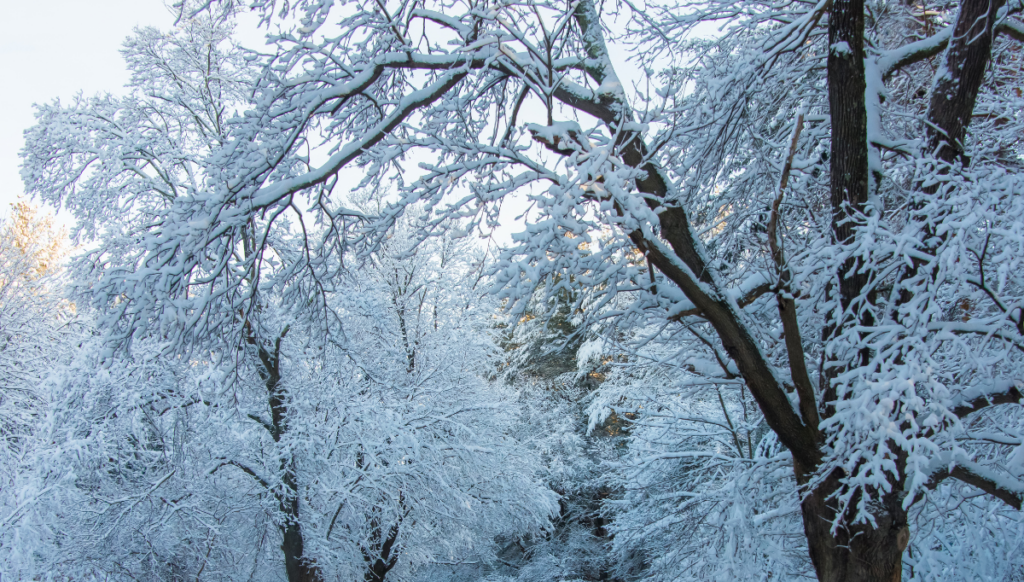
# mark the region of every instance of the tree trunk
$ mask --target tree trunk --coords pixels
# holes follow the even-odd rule
[[[289,459],[282,459],[282,468],[284,472],[282,479],[283,491],[274,491],[279,504],[280,509],[286,520],[280,527],[282,534],[282,542],[281,547],[284,554],[288,582],[321,582],[322,578],[318,569],[314,563],[304,557],[304,540],[299,517],[298,485],[294,469]]]
[[[995,35],[995,24],[998,12],[1005,5],[1005,0],[963,0],[957,21],[945,55],[944,64],[946,73],[937,77],[933,87],[928,113],[927,140],[927,153],[950,165],[959,160],[966,166],[968,161],[963,156],[963,144],[990,57]]]
[[[298,485],[294,470],[290,463],[281,462],[286,465],[282,481],[285,488],[285,492],[275,492],[282,512],[286,517],[286,523],[281,526],[282,538],[282,543],[281,547],[285,557],[286,572],[289,582],[322,582],[322,576],[314,563],[304,557],[304,540],[299,517]]]
[[[398,554],[395,547],[403,518],[400,518],[388,528],[384,529],[379,516],[375,516],[371,521],[371,543],[369,547],[363,549],[363,555],[367,568],[364,574],[364,582],[384,582],[386,575],[397,563]],[[400,503],[402,498],[400,493]]]
[[[833,236],[837,244],[847,244],[853,241],[856,224],[852,221],[864,211],[868,198],[868,153],[864,35],[864,0],[834,0],[829,19],[827,71],[831,125],[830,182]],[[834,322],[836,332],[851,322],[853,312],[861,312],[861,325],[870,326],[874,322],[869,309],[850,309],[861,298],[869,283],[869,273],[857,269],[857,260],[851,257],[842,264],[837,272],[839,309]],[[836,400],[830,382],[842,370],[842,366],[834,365],[822,376],[825,380],[825,403]],[[860,362],[843,362],[847,365],[865,365],[871,356],[865,349],[859,355]]]
[[[947,175],[955,164],[960,163],[962,167],[968,166],[970,161],[964,154],[964,142],[985,73],[991,58],[991,51],[995,36],[995,22],[999,11],[1005,4],[1005,0],[965,0],[961,4],[957,20],[941,66],[931,89],[932,93],[927,114],[925,155],[935,157],[932,169],[936,176]],[[921,237],[926,246],[922,250],[927,254],[933,254],[936,243],[937,224],[942,216],[926,215],[916,212],[910,217],[921,224],[922,232]],[[918,183],[918,194],[911,202],[912,211],[921,211],[939,191],[942,182]],[[915,279],[925,264],[925,259],[915,257],[912,264],[901,277],[901,282]],[[899,300],[901,306],[914,299],[910,290],[902,289]]]
[[[280,526],[282,537],[281,548],[284,554],[288,582],[322,582],[322,576],[314,563],[304,557],[304,541],[299,516],[298,483],[291,458],[281,458],[280,465],[283,475],[282,480],[283,490],[272,491],[286,522]],[[271,424],[267,428],[275,442],[279,442],[288,429],[287,396],[281,386],[280,353],[280,343],[288,332],[287,326],[275,342],[272,352],[258,343],[256,339],[250,335],[248,342],[257,346],[257,353],[262,365],[260,374],[265,383],[271,416]]]
[[[866,210],[869,184],[864,37],[864,0],[834,0],[830,12],[827,69],[831,123],[831,194],[833,235],[837,244],[848,244],[854,240],[856,224],[851,220]],[[838,468],[806,495],[801,504],[802,515],[810,556],[820,582],[900,582],[902,574],[902,554],[909,540],[907,521],[898,493],[882,495],[881,502],[871,507],[876,524],[851,524],[850,514],[840,516],[834,495],[841,488],[843,473]],[[832,337],[849,325],[873,326],[872,310],[856,308],[858,302],[869,300],[870,273],[859,271],[856,259],[847,259],[837,272],[838,311],[826,336]],[[853,361],[836,361],[822,373],[823,402],[830,402],[838,398],[832,380],[845,368],[867,365],[872,354],[865,348],[856,353]],[[815,469],[796,462],[794,467],[798,481],[805,486]],[[891,491],[902,491],[902,483],[894,483]],[[873,497],[881,492],[865,491]],[[855,498],[850,507],[858,505]],[[832,411],[826,407],[826,417]]]
[[[321,582],[322,578],[316,566],[304,558],[303,539],[301,528],[298,522],[291,518],[281,529],[283,536],[281,548],[284,553],[287,577],[289,582]],[[293,502],[294,516],[298,518],[298,505],[297,500]]]
[[[906,513],[902,508],[902,501],[898,494],[884,495],[874,514],[877,525],[862,524],[855,526],[846,525],[832,534],[832,524],[836,516],[835,503],[829,496],[839,488],[841,476],[838,469],[816,489],[808,494],[801,504],[805,532],[811,557],[819,582],[900,582],[902,574],[902,554],[910,540]]]
[[[669,186],[656,164],[648,159],[645,143],[624,132],[622,158],[628,166],[644,169],[646,174],[636,180],[637,189],[649,195],[646,203],[659,213],[657,227],[661,240],[649,238],[638,229],[629,236],[651,264],[677,285],[714,329],[760,407],[767,423],[793,455],[796,479],[805,488],[821,464],[823,444],[815,426],[802,422],[812,414],[797,415],[770,362],[762,354],[741,313],[725,300],[683,206],[663,205]],[[800,506],[810,555],[820,582],[898,582],[902,575],[902,557],[911,536],[902,497],[906,458],[898,457],[889,493],[868,489],[861,493],[869,496],[873,524],[853,524],[850,513],[841,516],[833,495],[841,490],[845,474],[837,469],[806,494]],[[830,9],[827,69],[832,136],[830,166],[833,239],[837,245],[853,244],[856,231],[855,219],[868,210],[869,176],[864,35],[864,0],[833,0]],[[830,296],[837,298],[837,312],[822,333],[826,342],[852,326],[875,326],[871,272],[858,272],[857,260],[851,258],[840,265]],[[930,118],[947,118],[956,123],[934,122],[960,145],[991,46],[990,38],[975,46],[950,51],[948,70],[962,73],[972,67],[980,74],[949,94],[957,103],[932,103]],[[870,364],[873,353],[861,345],[857,351],[831,363],[822,373],[821,399],[826,419],[833,411],[828,404],[838,399],[834,380],[841,371]],[[607,54],[592,1],[580,2],[575,12],[587,53],[596,64]],[[956,32],[957,41],[973,46],[980,25],[990,27],[1003,0],[967,0],[961,20],[975,23],[969,33]],[[584,109],[613,126],[630,111],[626,103],[616,103],[617,107]],[[604,66],[591,66],[585,70],[598,83],[603,83],[608,72]],[[854,497],[849,507],[857,507],[860,500]],[[564,102],[575,103],[570,95]]]

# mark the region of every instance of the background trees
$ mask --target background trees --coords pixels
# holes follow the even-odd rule
[[[46,375],[57,366],[66,361],[80,335],[74,306],[62,297],[63,274],[60,262],[67,251],[67,245],[62,232],[53,225],[52,218],[23,202],[13,205],[9,215],[0,219],[0,484],[0,563],[18,562],[19,556],[11,554],[15,526],[31,508],[39,493],[36,488],[21,488],[22,474],[32,468],[32,454],[38,426],[47,413],[51,396],[43,386]]]
[[[333,289],[298,279],[289,269],[303,252],[301,212],[293,230],[262,241],[249,228],[236,251],[242,259],[260,255],[266,260],[236,274],[245,292],[216,281],[211,298],[232,311],[221,314],[227,327],[213,334],[192,327],[189,312],[154,296],[176,318],[126,330],[132,346],[117,350],[100,315],[91,321],[92,334],[72,363],[48,380],[55,402],[41,425],[34,469],[24,468],[19,487],[48,493],[19,524],[12,548],[22,559],[11,573],[48,572],[69,577],[182,578],[323,580],[361,578],[368,580],[409,579],[418,568],[473,552],[486,556],[497,533],[523,535],[542,527],[555,507],[554,495],[537,480],[535,455],[510,433],[519,406],[510,390],[493,381],[493,310],[478,289],[481,255],[463,240],[448,237],[421,243],[399,229],[354,269],[335,259]],[[67,186],[58,193],[84,224],[75,233],[95,246],[76,263],[83,297],[102,292],[90,275],[131,258],[143,230],[174,219],[177,200],[194,197],[211,169],[205,157],[223,141],[225,114],[247,79],[240,50],[226,44],[226,28],[200,19],[169,36],[145,29],[126,44],[126,58],[136,70],[133,95],[119,103],[107,98],[42,109],[25,173],[42,189],[56,182]],[[104,231],[95,221],[116,209],[121,219]],[[165,324],[183,317],[178,334]]]
[[[13,206],[11,213],[0,222],[0,310],[3,322],[0,326],[0,427],[5,453],[16,449],[28,435],[45,397],[40,393],[38,384],[57,358],[74,313],[74,307],[60,298],[60,262],[67,250],[63,235],[52,223],[52,219],[26,203],[20,202]]]

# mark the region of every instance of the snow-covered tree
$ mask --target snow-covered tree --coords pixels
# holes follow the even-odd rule
[[[495,269],[494,287],[515,318],[524,315],[539,286],[551,297],[570,290],[583,317],[606,322],[609,341],[628,345],[632,364],[653,356],[666,389],[653,398],[624,384],[607,388],[644,407],[638,439],[670,438],[649,470],[667,472],[665,492],[681,499],[709,487],[732,492],[728,521],[736,537],[714,543],[735,553],[733,575],[755,576],[747,555],[765,548],[743,537],[769,523],[785,536],[801,526],[813,570],[822,581],[893,580],[901,576],[950,577],[1014,571],[1022,566],[1003,534],[943,545],[948,531],[979,532],[993,522],[1006,533],[1019,526],[1024,486],[1019,476],[1022,319],[1019,117],[1019,2],[968,0],[956,3],[841,0],[814,2],[677,2],[648,7],[592,2],[277,2],[254,0],[250,7],[281,28],[272,54],[253,58],[262,67],[248,111],[231,121],[229,135],[201,159],[203,176],[171,197],[147,221],[130,188],[107,189],[109,198],[141,211],[81,269],[112,355],[155,330],[174,348],[236,345],[252,324],[258,345],[271,346],[284,327],[262,327],[262,295],[317,326],[312,342],[341,337],[331,302],[349,275],[342,262],[373,257],[403,220],[416,240],[494,231],[506,207],[524,203],[522,228]],[[100,200],[79,187],[98,173],[50,164],[51,145],[75,134],[43,117],[27,149],[26,174],[31,191],[87,216]],[[355,209],[344,190],[368,190],[391,203],[377,212]],[[684,548],[658,576],[685,576],[693,563]],[[731,418],[749,403],[748,420],[712,430],[696,428]],[[418,351],[404,342],[404,369],[416,372]],[[147,178],[145,193],[160,192],[157,178],[139,162],[134,166]],[[938,512],[949,524],[940,535],[923,525]],[[211,1],[181,6],[187,11],[237,5]],[[634,483],[652,483],[640,455]],[[91,148],[80,148],[66,159],[89,160]],[[964,507],[955,520],[934,508]],[[758,575],[776,576],[771,556]],[[395,289],[407,289],[403,274],[395,270]],[[707,456],[722,446],[729,458]],[[811,570],[790,562],[785,572]]]
[[[43,428],[46,446],[32,455],[33,470],[21,474],[22,487],[44,492],[19,525],[17,547],[23,555],[14,573],[51,572],[74,578],[86,576],[176,578],[326,580],[360,578],[373,581],[413,579],[419,569],[470,557],[492,561],[496,535],[537,535],[556,507],[555,496],[540,478],[537,454],[514,434],[520,406],[513,391],[488,379],[495,349],[490,335],[492,308],[472,290],[477,274],[453,264],[465,259],[437,254],[421,244],[410,258],[380,257],[377,267],[358,271],[331,305],[340,334],[324,342],[318,325],[301,324],[286,306],[262,295],[260,313],[263,341],[252,323],[239,352],[176,355],[159,335],[140,337],[129,354],[105,356],[101,335],[51,381],[56,398]],[[275,338],[265,330],[282,329]]]
[[[46,373],[59,358],[63,338],[68,335],[74,309],[61,296],[61,263],[67,250],[66,235],[52,224],[52,218],[38,215],[38,210],[23,202],[14,204],[11,215],[0,220],[0,441],[6,453],[14,449],[31,433],[44,398],[39,386]]]
[[[508,431],[518,409],[514,395],[493,377],[492,309],[478,288],[481,265],[472,245],[458,237],[441,237],[422,244],[395,229],[388,242],[346,264],[342,255],[329,257],[333,279],[321,281],[302,278],[295,261],[308,253],[307,236],[338,236],[297,211],[291,223],[266,240],[257,231],[262,219],[252,219],[233,253],[250,266],[223,281],[213,274],[210,300],[224,310],[216,321],[198,322],[185,304],[162,303],[174,317],[143,318],[118,333],[100,313],[92,325],[96,337],[50,381],[56,398],[44,427],[46,447],[34,455],[35,470],[21,475],[26,487],[48,494],[20,524],[17,573],[49,572],[69,577],[254,579],[308,581],[361,578],[375,582],[408,579],[421,567],[470,553],[486,557],[496,534],[538,531],[555,509],[555,495],[535,476],[539,463]],[[241,102],[251,73],[241,50],[230,45],[227,26],[196,18],[169,35],[143,29],[126,43],[125,55],[133,74],[128,98],[79,99],[72,107],[44,106],[25,152],[25,178],[36,192],[49,191],[77,216],[76,236],[93,244],[76,262],[80,297],[87,303],[104,292],[94,275],[146,253],[146,230],[178,219],[176,204],[198,197],[216,169],[209,160],[225,141],[230,110]],[[131,344],[110,343],[119,334]],[[168,285],[192,284],[186,277]]]
[[[522,441],[536,450],[543,460],[543,477],[550,487],[560,495],[558,517],[542,536],[503,538],[498,571],[511,579],[523,581],[601,580],[628,579],[635,560],[619,560],[610,551],[606,502],[619,493],[608,474],[609,462],[615,460],[622,448],[622,424],[614,419],[590,430],[588,409],[607,364],[601,356],[597,331],[581,325],[583,321],[570,288],[554,294],[538,288],[526,313],[501,327],[504,332],[502,376],[517,389],[523,409],[517,430]],[[625,572],[624,578],[609,578],[613,570]]]
[[[54,367],[68,361],[70,353],[81,338],[74,307],[64,296],[63,260],[68,247],[65,233],[54,226],[52,219],[24,202],[17,202],[9,216],[0,219],[0,573],[20,557],[14,552],[19,524],[37,498],[40,490],[22,486],[22,473],[32,470],[33,455],[39,444],[38,431],[52,403],[44,382]]]

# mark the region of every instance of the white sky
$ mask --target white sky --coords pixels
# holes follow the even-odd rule
[[[162,0],[0,0],[6,33],[0,36],[0,127],[0,216],[6,216],[12,203],[25,194],[20,175],[18,153],[23,146],[23,131],[34,124],[34,103],[46,103],[58,98],[67,103],[79,92],[88,96],[102,93],[123,94],[129,76],[119,51],[123,42],[136,27],[153,26],[166,31],[174,25],[174,15],[166,7]],[[242,15],[234,38],[248,46],[260,46],[265,30],[257,30],[255,18]],[[57,221],[68,226],[72,217],[62,213]],[[513,204],[509,218],[521,211],[520,204]]]

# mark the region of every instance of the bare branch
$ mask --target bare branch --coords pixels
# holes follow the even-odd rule
[[[222,459],[222,462],[209,471],[207,474],[210,475],[214,474],[220,468],[227,465],[234,466],[238,468],[250,476],[265,488],[269,489],[270,487],[267,481],[262,478],[253,470],[237,461]]]
[[[783,242],[778,230],[781,204],[787,186],[804,120],[803,111],[797,117],[788,154],[781,177],[778,193],[772,205],[771,215],[767,229],[767,234],[773,260],[779,273],[779,283],[776,292],[777,301],[792,379],[799,397],[801,414],[806,425],[816,433],[820,420],[813,386],[808,373],[796,309],[796,303],[790,285],[792,274],[786,261],[783,249]]]

